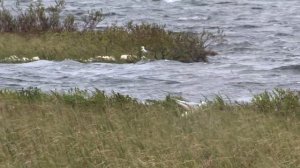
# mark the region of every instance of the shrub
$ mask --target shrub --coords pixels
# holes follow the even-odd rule
[[[74,31],[79,30],[80,27],[75,23],[75,16],[71,15],[67,15],[63,20],[61,14],[63,9],[65,5],[65,0],[56,0],[54,6],[45,7],[41,0],[39,0],[36,2],[32,2],[27,9],[24,10],[19,7],[19,2],[16,3],[17,14],[13,15],[8,9],[4,7],[3,2],[5,0],[0,1],[2,2],[2,6],[0,10],[0,32],[18,32],[22,33],[31,32],[35,33],[37,32],[54,31],[52,32],[70,31]],[[82,18],[82,20],[84,23],[84,30],[91,30],[95,28],[97,24],[103,20],[103,16],[101,11],[91,11],[88,15]]]
[[[167,30],[164,25],[153,24],[146,23],[138,24],[134,24],[130,21],[128,24],[122,27],[114,26],[107,28],[102,34],[101,41],[105,42],[106,49],[107,53],[114,52],[110,50],[121,50],[125,53],[138,56],[139,60],[144,56],[150,59],[159,60],[164,59],[173,60],[177,60],[183,62],[192,62],[207,61],[207,55],[215,55],[218,54],[207,49],[208,45],[213,42],[218,42],[223,39],[223,35],[221,31],[217,32],[217,35],[210,32],[204,31],[202,33],[198,34],[187,32],[175,32]],[[143,54],[140,47],[144,45],[148,52]],[[115,46],[116,48],[112,47]]]

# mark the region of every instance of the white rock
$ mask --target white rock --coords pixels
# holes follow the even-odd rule
[[[23,56],[22,61],[27,62],[25,61],[29,61],[29,59],[25,57],[24,58]]]
[[[41,59],[37,56],[33,57],[32,56],[32,61],[39,61]]]
[[[7,58],[9,59],[6,60],[14,61],[18,61],[20,59],[15,55],[13,55]]]
[[[125,60],[127,60],[128,59],[130,55],[121,55],[120,59]]]
[[[116,61],[116,59],[112,56],[96,56],[97,59],[101,59],[109,61]]]
[[[125,55],[121,55],[120,58],[122,60],[135,59],[138,57],[134,55],[129,55],[123,54]]]

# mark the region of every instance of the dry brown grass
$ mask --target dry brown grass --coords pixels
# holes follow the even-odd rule
[[[85,92],[79,90],[67,94],[31,92],[18,93],[14,92],[0,93],[0,100],[1,104],[0,113],[0,167],[207,167],[238,167],[298,167],[300,163],[300,123],[299,118],[292,116],[284,116],[259,112],[253,104],[237,105],[219,104],[221,101],[215,101],[185,117],[180,117],[184,111],[172,99],[168,98],[163,101],[152,101],[146,104],[142,104],[131,98],[117,94],[107,96],[99,91],[89,98],[85,98]]]

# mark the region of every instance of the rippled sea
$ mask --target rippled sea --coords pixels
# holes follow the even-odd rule
[[[95,88],[109,92],[113,91],[131,95],[142,100],[147,99],[160,99],[169,94],[183,97],[191,101],[197,101],[213,97],[218,94],[228,97],[233,100],[248,100],[255,94],[267,90],[271,90],[276,87],[300,90],[300,0],[294,0],[175,0],[80,0],[67,0],[66,11],[79,16],[91,9],[102,9],[107,18],[98,26],[103,27],[113,24],[122,25],[132,20],[136,23],[145,22],[164,24],[170,29],[176,31],[187,31],[200,32],[204,29],[210,31],[223,30],[226,37],[224,43],[209,46],[218,52],[218,56],[210,58],[208,63],[182,63],[164,60],[145,63],[129,64],[124,65],[97,63],[84,64],[73,61],[54,62],[50,61],[40,61],[22,64],[0,64],[0,88],[20,89],[32,86],[46,91],[55,90],[61,91],[76,87],[83,89],[94,90]],[[26,6],[30,1],[23,0],[22,5]],[[45,0],[46,4],[51,4],[54,0]],[[8,5],[14,1],[8,1]]]

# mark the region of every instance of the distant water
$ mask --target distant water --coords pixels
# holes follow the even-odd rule
[[[166,25],[170,29],[176,31],[189,31],[200,32],[204,29],[214,31],[221,27],[226,36],[226,41],[222,44],[211,46],[214,50],[219,51],[219,56],[210,58],[209,63],[196,63],[188,64],[171,61],[159,61],[144,63],[122,65],[98,63],[84,64],[72,61],[55,62],[49,61],[41,61],[23,64],[0,64],[0,88],[18,89],[31,86],[37,87],[46,90],[65,90],[76,87],[92,90],[96,88],[109,92],[114,91],[133,96],[140,99],[161,99],[170,94],[184,97],[191,101],[198,101],[204,97],[211,98],[218,94],[227,96],[233,100],[249,100],[252,95],[266,90],[270,90],[276,87],[300,90],[300,2],[296,0],[224,0],[114,0],[67,0],[66,12],[79,16],[91,9],[102,9],[107,18],[100,24],[99,28],[114,24],[121,25],[131,20],[135,22],[153,22]],[[50,5],[54,0],[44,0]],[[23,0],[25,4],[30,1]],[[9,0],[7,4],[14,2]]]

